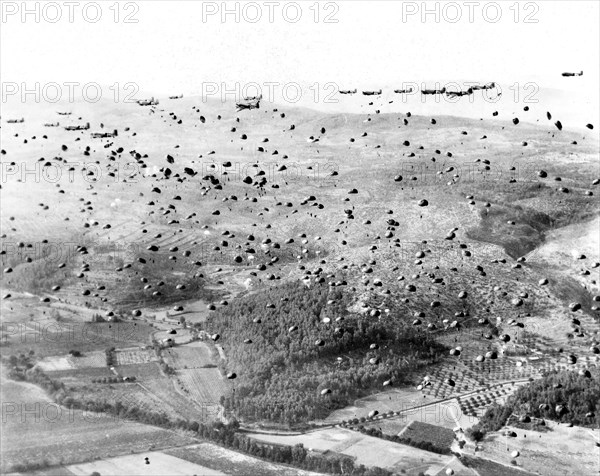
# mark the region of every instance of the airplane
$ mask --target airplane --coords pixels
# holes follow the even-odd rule
[[[492,89],[496,87],[495,82],[491,82],[484,85],[475,85],[470,88],[473,90],[483,90]]]
[[[169,99],[179,99],[183,98],[183,94],[179,94],[181,95],[169,96]]]
[[[446,94],[449,97],[461,97],[467,95],[469,95],[473,93],[473,89],[471,88],[467,89],[469,90],[463,91],[447,91]]]
[[[73,131],[86,130],[90,128],[90,123],[88,122],[84,125],[77,125],[65,126],[64,129],[68,131]]]
[[[150,98],[152,99],[146,99],[138,100],[137,103],[141,106],[149,106],[158,105],[159,103],[159,101],[154,99],[154,97]]]
[[[57,114],[62,115],[71,115],[71,112],[65,112],[57,111]]]
[[[9,119],[5,122],[10,123],[22,123],[24,122],[24,118],[20,118],[22,119]]]
[[[112,133],[108,132],[92,132],[91,135],[92,138],[106,138],[115,137],[118,135],[118,131],[115,129]]]
[[[247,101],[254,101],[262,99],[262,94],[258,95],[260,96],[252,96],[244,97],[244,100]]]
[[[413,90],[413,88],[408,88],[410,89],[396,89],[395,88],[394,93],[400,94],[411,93]]]
[[[562,75],[564,77],[568,77],[581,76],[583,75],[583,71],[578,72],[580,73],[563,72]]]
[[[345,95],[349,94],[353,94],[357,93],[357,89],[353,89],[355,90],[339,90],[340,95],[341,94],[345,94]]]
[[[59,122],[55,122],[57,123],[44,123],[44,126],[47,127],[58,127],[60,125]]]
[[[380,89],[377,91],[362,91],[362,94],[367,96],[376,95],[380,95],[382,94],[382,90]]]
[[[435,89],[425,89],[420,92],[424,95],[442,94],[446,93],[446,89],[444,86],[441,90]]]
[[[238,112],[245,109],[247,110],[254,109],[259,109],[260,107],[260,101],[262,98],[262,94],[249,101],[251,102],[243,103],[236,103],[237,108],[236,112]]]

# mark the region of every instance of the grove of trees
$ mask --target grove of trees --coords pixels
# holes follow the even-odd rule
[[[270,421],[290,425],[325,417],[332,411],[352,403],[354,399],[383,390],[383,383],[389,379],[394,384],[413,383],[413,375],[425,366],[437,361],[445,349],[426,333],[416,329],[405,319],[389,316],[375,317],[347,312],[351,297],[339,290],[331,290],[327,284],[314,284],[309,287],[297,282],[290,283],[239,299],[218,309],[203,326],[207,326],[211,333],[218,334],[228,360],[220,366],[223,373],[235,372],[234,391],[222,401],[226,409],[245,421]],[[328,389],[330,393],[320,393]]]

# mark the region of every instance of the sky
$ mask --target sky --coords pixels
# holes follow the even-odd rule
[[[506,87],[533,81],[542,88],[587,89],[585,101],[597,109],[600,48],[600,1],[401,2],[347,1],[327,2],[201,2],[197,1],[73,2],[71,19],[68,2],[26,2],[30,13],[23,17],[23,2],[3,2],[0,38],[0,74],[2,82],[30,85],[35,82],[118,84],[125,94],[124,84],[133,82],[140,98],[146,94],[198,94],[210,92],[216,83],[219,90],[239,90],[252,81],[268,91],[267,81],[276,83],[274,96],[283,96],[283,85],[293,82],[312,89],[321,101],[333,88],[396,88],[407,82],[463,81],[498,82]],[[565,80],[560,72],[585,70],[582,78]]]

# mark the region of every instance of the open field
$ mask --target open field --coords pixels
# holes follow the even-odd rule
[[[532,473],[544,475],[550,474],[546,468],[552,468],[552,475],[562,475],[577,474],[586,475],[596,474],[600,469],[598,460],[599,456],[599,450],[595,443],[594,438],[599,439],[598,432],[575,426],[570,428],[563,424],[545,421],[551,431],[547,432],[528,431],[508,426],[506,428],[515,432],[517,437],[504,437],[500,431],[490,434],[480,445],[483,449],[472,454],[472,447],[468,446],[472,455],[509,465],[512,458],[511,453],[516,450],[520,452],[520,456],[516,460],[519,467]]]
[[[174,347],[163,350],[162,355],[168,365],[177,370],[186,369],[204,368],[208,366],[215,365],[211,356],[210,347],[205,343],[200,341],[196,341],[191,343]]]
[[[170,407],[181,416],[180,418],[198,421],[206,421],[207,417],[207,407],[196,404],[184,394],[176,388],[176,383],[173,379],[161,376],[160,378],[146,379],[138,383],[147,391]],[[213,406],[213,401],[208,404]]]
[[[95,471],[102,475],[111,476],[119,476],[124,474],[140,476],[162,476],[167,474],[175,476],[193,475],[219,476],[223,476],[227,473],[225,473],[187,461],[183,459],[172,456],[163,452],[149,452],[133,455],[123,456],[84,464],[72,465],[67,468],[70,472],[78,476],[88,476]],[[149,458],[149,464],[145,464],[145,458]]]
[[[171,308],[159,309],[146,309],[142,310],[143,314],[153,315],[156,321],[160,321],[164,318],[177,321],[183,317],[188,324],[200,323],[204,322],[209,314],[207,307],[207,302],[200,300],[190,300],[182,303],[184,310],[177,312]]]
[[[105,352],[101,351],[96,351],[92,352],[87,352],[79,357],[75,357],[71,358],[71,361],[75,367],[79,369],[88,368],[97,368],[106,366],[106,357]]]
[[[49,357],[44,359],[37,364],[39,368],[43,371],[56,371],[69,370],[75,368],[71,361],[66,357]]]
[[[177,326],[171,326],[166,330],[160,330],[155,333],[153,337],[157,342],[161,342],[167,339],[171,339],[177,345],[184,345],[193,342],[193,336],[191,330],[187,329],[182,329]],[[172,329],[176,329],[176,334],[171,334]]]
[[[221,375],[218,369],[214,368],[212,369],[195,369],[179,370],[176,375],[176,381],[181,387],[185,394],[194,401],[199,402],[209,402],[212,404],[219,404],[220,398],[230,392],[231,387]]]
[[[6,312],[2,311],[2,335],[0,350],[3,355],[16,354],[33,350],[37,357],[44,357],[67,356],[69,351],[74,350],[81,352],[82,359],[80,364],[76,363],[76,359],[71,359],[76,367],[87,367],[86,357],[90,357],[92,361],[89,366],[93,367],[98,365],[97,355],[102,354],[105,349],[113,347],[129,347],[133,345],[145,345],[149,343],[149,337],[154,331],[153,327],[143,322],[123,322],[117,323],[57,320],[49,316],[53,312],[43,306],[39,306],[39,300],[37,305],[32,303],[30,307],[24,309],[14,306]],[[1,300],[2,305],[12,304],[11,300]]]
[[[409,388],[403,388],[401,389],[395,389],[384,392],[360,399],[355,401],[353,406],[349,406],[333,412],[323,421],[326,423],[334,423],[355,418],[367,417],[370,411],[375,410],[381,413],[389,411],[398,411],[402,409],[424,404],[428,402],[418,390]]]
[[[521,467],[509,466],[507,464],[503,464],[485,459],[469,457],[465,457],[464,464],[473,470],[477,474],[489,476],[527,476],[533,474],[523,470]]]

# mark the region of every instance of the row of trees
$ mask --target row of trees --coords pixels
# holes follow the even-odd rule
[[[95,379],[92,379],[91,382],[101,384],[99,383],[108,384],[112,384],[129,382],[133,382],[137,381],[135,376],[130,376],[132,377],[127,377],[128,380],[124,380],[123,378],[115,377],[107,377]]]

